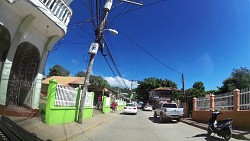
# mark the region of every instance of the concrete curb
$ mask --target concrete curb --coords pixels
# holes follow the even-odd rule
[[[207,125],[202,123],[199,123],[194,121],[188,120],[183,120],[182,118],[181,122],[182,122],[189,125],[199,128],[205,130],[207,130]],[[249,140],[250,140],[249,134],[244,135],[239,133],[235,133],[233,130],[232,135],[232,137],[236,139]]]

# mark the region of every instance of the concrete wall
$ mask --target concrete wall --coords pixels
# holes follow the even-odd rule
[[[45,113],[45,122],[50,125],[57,124],[61,124],[73,122],[78,120],[79,106],[79,102],[77,102],[75,106],[70,107],[60,106],[55,106],[55,101],[57,85],[57,81],[53,79],[50,82],[49,86],[47,99]],[[86,107],[85,105],[83,112],[83,119],[92,118],[93,116],[93,106]],[[79,101],[80,95],[80,90],[79,90],[77,95],[76,101]],[[94,93],[92,93],[92,102],[93,104],[94,97]]]
[[[250,111],[220,111],[224,114],[219,115],[217,120],[222,120],[228,118],[232,118],[233,120],[233,129],[241,129],[250,130]],[[211,111],[193,111],[192,118],[195,121],[206,123],[208,123],[208,121],[211,116]]]

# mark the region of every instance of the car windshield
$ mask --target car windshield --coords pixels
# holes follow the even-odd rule
[[[177,108],[176,104],[163,104],[162,108],[163,107],[170,108]]]

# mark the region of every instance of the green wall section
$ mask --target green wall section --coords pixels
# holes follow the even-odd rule
[[[55,102],[57,87],[57,82],[55,79],[51,79],[49,83],[47,100],[45,108],[45,122],[50,125],[59,124],[71,123],[72,122],[78,121],[79,106],[80,96],[80,89],[76,90],[77,92],[76,102],[75,106],[68,107],[64,106],[55,106]],[[90,107],[85,106],[84,108],[83,115],[83,119],[92,118],[93,116],[93,106],[89,106]],[[105,113],[103,114],[110,113],[111,109],[110,108],[110,104],[106,106],[107,98],[105,95],[103,98],[103,105],[102,112]],[[123,110],[123,109],[126,104],[127,103],[121,100],[119,101],[120,105],[117,108],[117,110]],[[94,100],[94,93],[92,92],[92,105]]]
[[[55,105],[55,101],[57,85],[57,81],[53,79],[50,82],[48,90],[48,93],[46,105],[45,122],[50,125],[57,124],[61,124],[68,123],[72,122],[77,121],[79,109],[79,105],[80,91],[78,88],[77,93],[77,99],[76,105],[72,107],[56,106]],[[93,108],[92,106],[90,107],[84,107],[83,115],[83,119],[85,119],[93,117]],[[92,93],[92,102],[93,104],[94,97],[94,93]]]

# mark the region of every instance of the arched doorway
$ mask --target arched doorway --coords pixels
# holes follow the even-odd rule
[[[10,47],[11,39],[10,34],[7,28],[6,28],[2,25],[0,23],[0,78],[1,80],[3,65],[6,59],[8,51]]]
[[[30,43],[26,42],[23,42],[17,47],[17,51],[16,51],[12,66],[9,79],[8,86],[6,101],[6,105],[9,106],[24,106],[22,105],[28,106],[32,105],[33,87],[33,83],[35,78],[37,74],[37,71],[40,60],[40,55],[39,51],[35,46]]]

